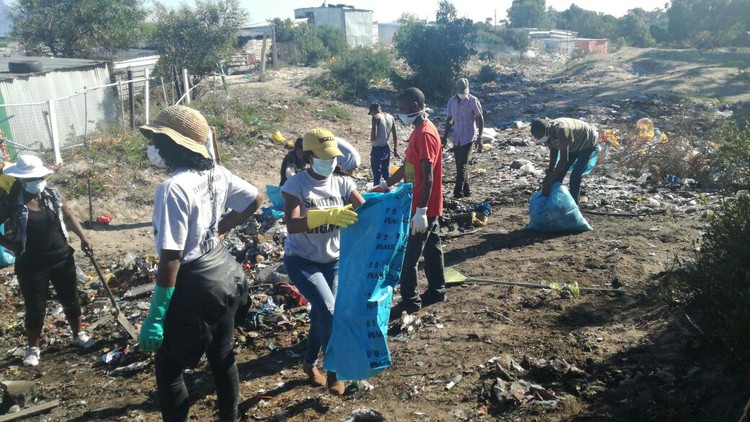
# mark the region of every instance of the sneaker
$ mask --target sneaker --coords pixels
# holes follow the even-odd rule
[[[422,303],[422,307],[429,306],[441,302],[445,302],[446,298],[445,294],[434,293],[430,291],[427,291],[420,296]]]
[[[327,386],[330,393],[334,395],[340,396],[344,394],[345,390],[345,384],[337,379],[337,376],[335,372],[327,371]]]
[[[307,375],[309,380],[313,385],[318,386],[322,386],[326,384],[326,378],[319,371],[315,365],[309,365],[303,363],[302,368],[303,368],[303,372]]]
[[[26,354],[23,360],[23,366],[38,366],[40,358],[40,349],[37,347],[33,347],[29,346],[26,350]]]
[[[405,311],[408,314],[413,314],[417,312],[421,309],[421,305],[413,303],[401,302],[391,308],[390,313],[390,320],[394,320],[400,318]]]
[[[80,331],[74,339],[71,344],[74,346],[84,349],[89,348],[93,346],[95,342],[91,338],[85,331]]]

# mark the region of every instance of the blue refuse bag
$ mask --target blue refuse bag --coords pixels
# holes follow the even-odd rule
[[[332,334],[325,352],[324,369],[336,372],[339,380],[362,380],[372,377],[392,364],[387,341],[388,324],[393,289],[399,282],[409,231],[412,197],[412,184],[405,184],[393,192],[366,196],[368,200],[357,210],[359,222],[341,231],[339,271],[339,279],[333,318]]]
[[[581,232],[594,230],[581,213],[578,206],[569,192],[568,188],[559,183],[552,184],[549,196],[542,196],[541,191],[535,192],[531,197],[529,201],[529,209],[530,221],[527,227],[529,229],[544,232]]]
[[[0,268],[6,267],[15,263],[15,255],[6,249],[0,246]],[[4,224],[0,224],[0,233],[5,233]]]
[[[282,194],[281,187],[278,186],[266,185],[266,189],[268,197],[272,204],[274,209],[278,211],[282,211],[283,213],[284,207],[284,202]]]

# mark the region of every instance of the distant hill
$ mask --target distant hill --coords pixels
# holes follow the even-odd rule
[[[13,26],[12,22],[9,15],[9,7],[5,4],[3,0],[0,0],[0,37],[9,37]]]

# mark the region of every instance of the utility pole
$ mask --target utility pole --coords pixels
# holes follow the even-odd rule
[[[278,54],[276,40],[276,34],[275,25],[271,23],[272,37],[272,56],[274,69],[278,67]]]

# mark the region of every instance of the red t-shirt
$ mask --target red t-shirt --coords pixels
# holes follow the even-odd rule
[[[414,129],[410,136],[405,158],[405,182],[413,184],[413,191],[412,214],[416,211],[421,194],[424,178],[421,161],[426,160],[432,164],[433,178],[432,190],[427,207],[427,217],[436,217],[442,215],[443,204],[442,185],[442,148],[438,129],[431,121],[426,120],[422,125]]]

